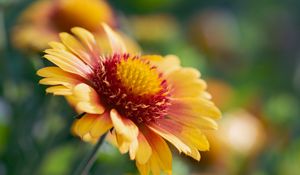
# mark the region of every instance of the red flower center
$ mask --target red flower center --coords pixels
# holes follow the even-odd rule
[[[169,95],[170,97],[168,86],[166,81],[154,66],[151,66],[149,62],[143,60],[136,56],[131,56],[128,54],[121,55],[115,54],[104,59],[101,66],[94,69],[94,73],[91,77],[92,82],[103,103],[110,109],[114,108],[122,115],[136,122],[150,122],[166,116],[169,105]]]

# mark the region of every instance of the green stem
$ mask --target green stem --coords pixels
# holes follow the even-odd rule
[[[75,172],[74,175],[88,175],[88,173],[90,169],[95,161],[97,157],[97,152],[102,144],[106,136],[106,134],[104,134],[104,135],[100,137],[100,138],[95,146],[92,151],[84,161],[82,161],[80,165]]]

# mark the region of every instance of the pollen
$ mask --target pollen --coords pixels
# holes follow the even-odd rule
[[[156,69],[150,65],[139,59],[131,58],[121,60],[117,66],[117,76],[118,78],[126,89],[136,95],[152,95],[160,91],[161,89],[161,82],[162,82]]]

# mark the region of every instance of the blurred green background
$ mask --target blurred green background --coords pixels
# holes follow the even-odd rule
[[[174,154],[173,174],[178,175],[198,174],[203,175],[246,175],[300,175],[300,98],[300,1],[292,0],[281,1],[277,0],[252,1],[226,0],[115,0],[105,1],[112,7],[116,27],[138,42],[144,53],[159,54],[174,54],[180,57],[183,65],[198,68],[208,83],[208,91],[212,94],[214,102],[221,108],[223,114],[218,132],[208,132],[212,147],[209,152],[202,153],[202,160],[198,162],[192,160],[183,155]],[[38,68],[48,64],[42,58],[42,52],[21,46],[14,38],[22,29],[15,31],[15,26],[26,21],[20,22],[23,11],[36,1],[30,0],[0,0],[0,175],[60,175],[71,174],[88,152],[92,149],[91,145],[82,142],[70,134],[70,128],[75,113],[63,98],[45,94],[45,87],[38,84],[39,78],[35,73]],[[113,175],[126,174],[138,174],[133,161],[129,161],[128,155],[122,155],[106,142],[101,148],[98,159],[91,169],[91,174]],[[40,22],[50,21],[44,16],[39,17]],[[38,41],[44,38],[29,37],[31,41]]]

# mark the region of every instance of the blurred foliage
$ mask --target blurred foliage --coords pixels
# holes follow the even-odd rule
[[[173,163],[174,174],[179,175],[192,174],[220,174],[289,175],[300,174],[299,164],[300,158],[300,110],[299,106],[300,86],[300,54],[299,50],[300,42],[300,1],[290,0],[283,1],[275,0],[258,1],[218,0],[205,1],[191,0],[111,0],[107,2],[114,7],[120,29],[137,40],[145,53],[158,54],[174,54],[180,57],[183,65],[198,68],[201,72],[204,79],[208,80],[208,89],[223,112],[227,113],[234,109],[241,108],[249,113],[250,118],[255,119],[263,129],[255,132],[265,136],[258,149],[253,152],[240,154],[236,152],[229,146],[225,146],[226,137],[221,140],[213,133],[211,137],[211,151],[202,154],[201,162],[195,162],[184,156],[176,157]],[[84,143],[70,134],[70,127],[75,113],[63,98],[55,97],[45,94],[45,87],[38,85],[39,78],[35,74],[37,69],[49,63],[43,61],[41,53],[25,54],[16,49],[11,41],[12,29],[23,10],[31,4],[34,0],[0,0],[0,175],[32,175],[36,174],[49,175],[71,174],[75,170],[79,163],[92,148],[89,144]],[[109,144],[105,144],[100,150],[98,159],[92,168],[91,174],[137,174],[134,162],[130,161],[127,155],[122,155]],[[248,137],[246,127],[241,129],[239,137]],[[259,138],[252,138],[255,144]],[[229,132],[233,128],[227,128]]]

